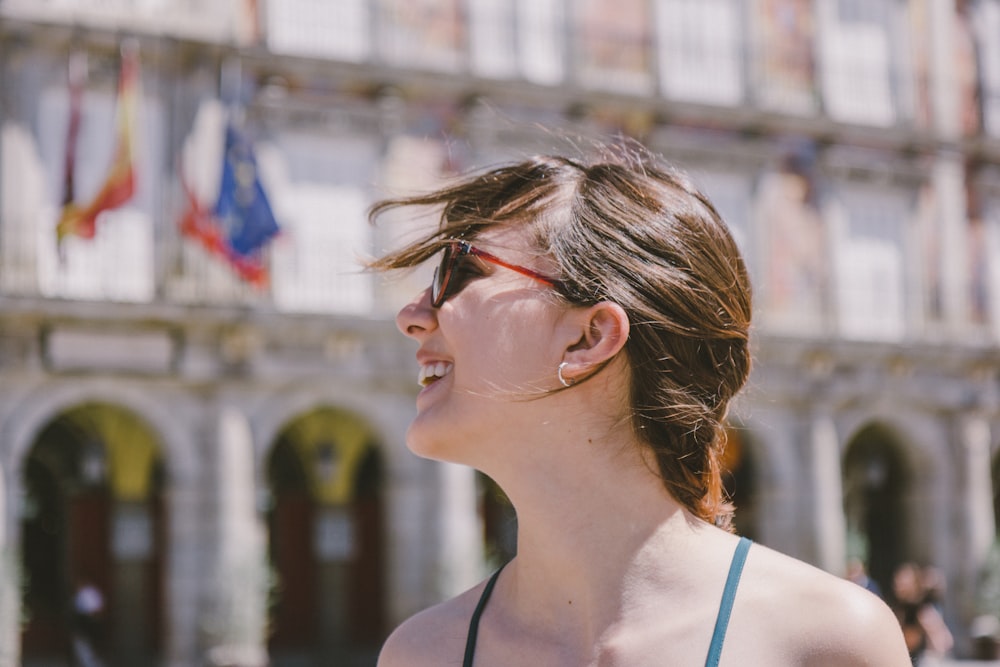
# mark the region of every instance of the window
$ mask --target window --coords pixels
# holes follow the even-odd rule
[[[464,51],[466,39],[464,19],[460,0],[380,0],[380,22],[378,30],[380,51],[387,62],[395,66],[420,68],[451,72],[460,71],[465,65]]]
[[[474,73],[482,76],[500,78],[512,78],[518,74],[515,34],[514,36],[514,6],[507,0],[471,0],[468,7],[469,13],[469,38],[471,66]]]
[[[333,2],[322,0],[273,0],[268,3],[267,20],[267,45],[273,52],[286,54],[324,57],[353,61],[361,61],[369,57],[371,49],[370,38],[371,34],[369,4],[361,0],[340,0]]]
[[[326,128],[299,128],[279,131],[271,146],[261,145],[260,157],[263,168],[268,160],[274,164],[273,172],[284,176],[272,179],[270,192],[276,216],[282,225],[281,235],[272,243],[273,300],[279,309],[302,312],[364,313],[371,310],[373,298],[372,276],[363,271],[361,260],[370,254],[371,240],[366,214],[371,198],[367,185],[374,180],[378,156],[378,144],[375,136],[366,136],[361,132],[332,137]]]
[[[836,278],[835,298],[841,334],[846,338],[874,340],[900,340],[905,332],[905,252],[904,223],[910,217],[907,194],[897,188],[853,183],[840,183],[834,206],[835,247],[834,251]]]
[[[574,18],[576,46],[573,61],[576,65],[579,82],[586,87],[625,93],[641,94],[649,91],[652,86],[651,65],[651,44],[649,7],[645,0],[580,0],[572,5],[576,11]]]
[[[743,98],[743,23],[739,3],[729,0],[658,0],[655,5],[656,32],[658,40],[658,66],[663,93],[668,97],[680,100],[722,105],[737,105]]]
[[[1000,32],[1000,0],[978,0],[972,10],[973,18],[972,22],[977,38],[978,60],[980,64],[980,81],[982,100],[983,129],[989,134],[995,137],[1000,137],[1000,39],[996,39]]]
[[[888,127],[896,121],[892,93],[892,68],[888,3],[859,2],[859,0],[825,0],[819,4],[821,34],[822,90],[826,112],[833,118],[840,121]]]
[[[752,55],[755,97],[760,106],[778,111],[806,115],[815,113],[818,109],[814,86],[816,62],[814,47],[816,28],[812,0],[754,0],[752,4],[753,12],[751,23],[753,31]]]
[[[527,80],[542,85],[554,85],[562,82],[565,77],[566,21],[565,11],[561,0],[516,0],[518,45],[521,71]]]

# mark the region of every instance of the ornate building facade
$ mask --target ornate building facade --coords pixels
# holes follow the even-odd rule
[[[716,202],[748,257],[756,292],[755,371],[731,421],[730,468],[739,532],[838,574],[857,556],[886,590],[895,566],[911,560],[938,569],[945,583],[943,607],[961,655],[971,653],[976,617],[1000,615],[1000,603],[985,596],[996,534],[1000,460],[1000,45],[1000,0],[346,0],[324,3],[307,0],[0,0],[0,577],[0,665],[45,666],[68,652],[73,591],[88,582],[104,593],[99,649],[115,664],[369,665],[387,631],[411,613],[469,586],[512,550],[512,520],[489,481],[468,470],[417,459],[403,445],[417,387],[412,350],[394,328],[394,310],[429,280],[425,271],[386,280],[362,271],[362,260],[413,233],[408,220],[370,228],[365,209],[381,195],[427,189],[458,172],[537,152],[632,135],[687,170]],[[193,209],[220,200],[231,124],[253,139],[255,172],[281,232],[259,251],[270,280],[253,284],[239,258],[183,227]],[[97,215],[92,236],[59,232],[68,205],[97,201],[110,180],[123,104],[117,89],[124,45],[137,52],[141,71],[131,134],[134,187],[126,201]]]

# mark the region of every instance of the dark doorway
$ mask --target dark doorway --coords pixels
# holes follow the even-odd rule
[[[331,664],[374,665],[376,653],[385,637],[384,566],[382,490],[383,473],[380,452],[366,426],[354,416],[335,409],[318,409],[293,420],[279,434],[266,465],[271,502],[268,510],[269,552],[277,580],[271,610],[270,652],[274,667],[293,667]]]
[[[909,560],[909,535],[907,529],[907,508],[905,500],[910,486],[910,477],[897,440],[889,430],[879,425],[871,425],[859,431],[849,443],[844,457],[843,472],[844,506],[849,542],[858,553],[854,554],[864,563],[869,574],[883,591],[890,591],[893,573],[899,564]]]
[[[161,645],[163,541],[162,471],[158,447],[150,430],[133,414],[115,406],[94,403],[63,412],[42,429],[23,463],[25,496],[21,521],[21,551],[24,585],[23,602],[26,618],[22,636],[22,655],[26,666],[58,660],[63,665],[72,653],[74,638],[86,634],[88,644],[112,666],[156,659]],[[81,615],[80,600],[86,600],[90,613]]]

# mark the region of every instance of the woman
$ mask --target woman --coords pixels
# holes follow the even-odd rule
[[[517,556],[488,581],[403,623],[383,645],[380,666],[477,666],[851,665],[906,666],[909,662],[896,619],[885,604],[858,586],[733,535],[719,473],[727,405],[749,374],[750,285],[738,249],[712,204],[683,177],[640,150],[621,148],[588,162],[546,156],[490,171],[428,195],[380,202],[371,217],[399,207],[439,207],[442,213],[438,230],[374,263],[381,270],[412,267],[439,255],[433,284],[397,314],[399,330],[418,343],[420,393],[406,443],[419,456],[471,465],[494,479],[511,499],[518,516]]]
[[[953,637],[937,607],[938,588],[941,582],[934,582],[936,571],[932,568],[923,569],[911,562],[906,562],[897,567],[893,575],[892,585],[892,607],[900,624],[904,639],[913,665],[919,665],[926,654],[940,657],[946,655],[953,645]]]

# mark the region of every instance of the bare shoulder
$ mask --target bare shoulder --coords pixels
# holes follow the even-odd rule
[[[910,665],[899,624],[893,613],[883,601],[862,587],[796,559],[756,544],[748,558],[737,604],[743,607],[742,621],[748,637],[764,632],[777,642],[775,646],[792,664],[813,665],[874,665],[889,667]]]
[[[481,584],[461,595],[419,612],[402,623],[391,633],[381,649],[378,660],[378,667],[421,667],[461,665],[470,618],[483,588]]]

